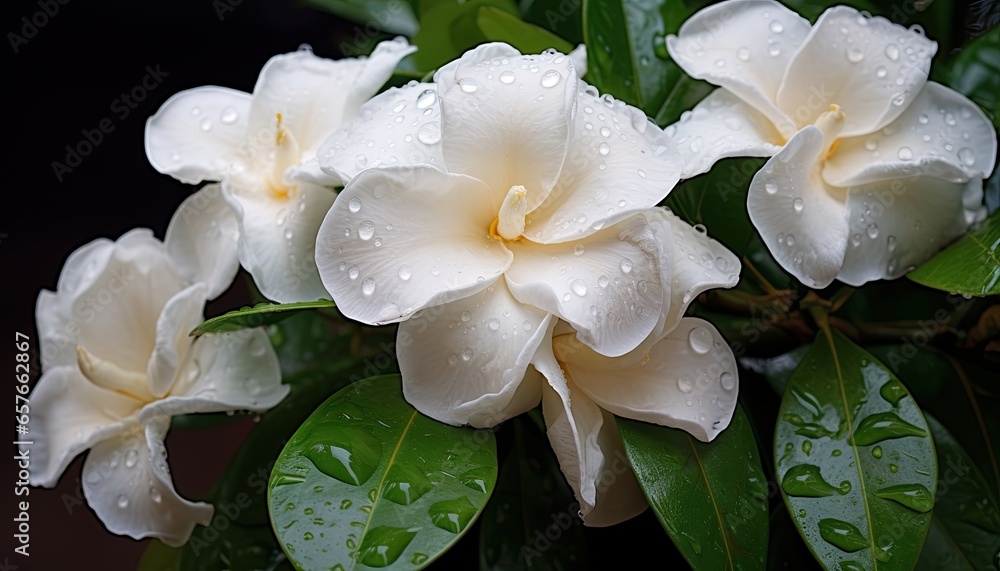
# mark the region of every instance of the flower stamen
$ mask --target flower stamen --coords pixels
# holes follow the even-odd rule
[[[840,143],[837,137],[843,128],[846,115],[841,109],[839,105],[831,104],[829,110],[821,115],[815,122],[815,126],[820,129],[824,136],[824,149],[822,155],[825,159],[830,156]]]
[[[525,230],[525,218],[527,211],[527,203],[526,199],[527,191],[525,187],[520,185],[515,185],[510,188],[501,206],[499,214],[490,231],[491,236],[497,235],[504,240],[513,241],[519,239]]]
[[[300,151],[296,140],[286,126],[282,114],[277,112],[276,117],[275,152],[272,170],[268,178],[268,187],[272,196],[282,199],[287,199],[295,192],[295,186],[287,184],[284,180],[284,173],[286,168],[298,164],[300,157]]]

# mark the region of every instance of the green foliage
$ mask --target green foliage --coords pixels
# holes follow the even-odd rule
[[[909,279],[927,286],[954,293],[978,296],[995,295],[1000,294],[1000,213],[995,212],[985,220],[980,228],[967,234],[909,274]]]
[[[421,415],[403,399],[398,375],[365,379],[343,389],[321,405],[298,429],[278,458],[267,489],[272,525],[289,559],[300,569],[383,567],[398,569],[419,569],[428,565],[462,536],[482,510],[497,481],[496,445],[492,433],[448,426]]]
[[[628,459],[651,506],[670,538],[692,566],[697,569],[749,569],[761,567],[765,562],[768,529],[767,486],[751,427],[742,409],[737,408],[730,425],[710,443],[700,442],[684,431],[625,419],[617,419]]]
[[[207,320],[190,332],[192,336],[198,336],[209,333],[220,333],[238,331],[244,329],[273,324],[291,316],[296,312],[308,310],[326,309],[335,307],[334,302],[327,300],[317,300],[317,301],[277,304],[266,302],[259,303],[251,307],[244,307]]]
[[[795,371],[785,389],[774,439],[776,475],[785,503],[801,535],[819,562],[829,569],[910,569],[919,557],[931,518],[937,479],[936,456],[923,415],[901,382],[880,362],[839,333],[825,328]]]

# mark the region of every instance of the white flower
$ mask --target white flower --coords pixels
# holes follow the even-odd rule
[[[675,185],[680,169],[662,132],[639,111],[605,96],[579,81],[569,58],[554,52],[525,57],[504,43],[479,47],[437,71],[434,84],[415,84],[383,93],[364,106],[362,119],[332,138],[319,152],[322,166],[350,180],[319,230],[316,261],[324,284],[345,316],[372,324],[400,322],[398,355],[406,399],[424,413],[445,423],[490,426],[535,406],[541,395],[520,383],[554,316],[573,324],[581,341],[603,355],[627,354],[652,333],[662,330],[670,312],[682,311],[695,289],[735,283],[738,262],[714,265],[719,254],[698,250],[689,253],[707,258],[708,265],[672,284],[670,277],[677,256],[664,222],[643,215]]]
[[[612,413],[619,416],[682,429],[702,441],[709,442],[729,425],[737,403],[738,377],[735,358],[730,348],[711,324],[696,318],[682,318],[679,323],[626,356],[615,358],[604,357],[578,342],[571,328],[561,321],[555,328],[553,340],[538,351],[532,363],[535,368],[524,382],[541,385],[543,413],[550,441],[561,467],[581,506],[580,514],[588,526],[608,526],[624,521],[642,512],[647,504],[626,458]]]
[[[170,98],[146,124],[146,153],[154,168],[185,183],[222,180],[225,197],[237,215],[240,227],[239,260],[252,276],[262,294],[278,302],[310,301],[326,296],[313,264],[316,230],[336,196],[333,189],[341,180],[320,171],[314,157],[318,147],[334,130],[355,117],[361,104],[373,96],[389,77],[399,60],[415,50],[402,40],[380,43],[369,57],[334,61],[316,57],[308,48],[271,58],[262,70],[252,94],[219,87],[202,87],[181,92]]]
[[[996,158],[996,131],[978,107],[957,92],[926,79],[936,44],[920,33],[842,6],[828,9],[813,26],[778,3],[767,0],[729,0],[699,11],[668,39],[668,48],[675,61],[689,74],[721,86],[669,131],[686,159],[685,177],[705,172],[719,157],[775,155],[753,179],[748,196],[749,215],[777,262],[810,287],[824,287],[836,279],[855,286],[877,279],[899,277],[962,233],[985,214],[982,203],[982,180],[990,175]]]
[[[165,242],[160,242],[146,228],[130,231],[114,242],[101,238],[77,250],[68,259],[60,275],[56,292],[41,291],[36,310],[44,373],[30,396],[32,415],[30,426],[31,484],[52,487],[76,454],[91,449],[83,468],[82,486],[87,502],[110,531],[135,538],[156,537],[172,547],[185,543],[196,523],[207,525],[213,512],[212,505],[190,502],[178,496],[171,482],[163,440],[174,414],[244,410],[262,411],[278,403],[289,389],[281,384],[276,355],[262,329],[192,340],[188,333],[203,320],[204,303],[228,288],[238,268],[235,251],[236,222],[216,185],[210,185],[185,201],[172,219]]]

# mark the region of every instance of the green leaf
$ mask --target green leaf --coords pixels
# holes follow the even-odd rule
[[[691,109],[698,103],[712,92],[717,87],[705,81],[694,79],[680,71],[676,80],[670,88],[664,102],[655,115],[655,122],[663,128],[678,121],[683,113]],[[665,65],[676,65],[671,62]]]
[[[657,0],[583,0],[583,31],[588,57],[588,80],[602,93],[608,93],[651,114],[662,106],[670,89],[680,76],[679,69],[670,62],[664,47],[656,47],[664,36],[664,25],[659,10],[661,2]]]
[[[279,456],[269,482],[269,506],[273,528],[290,560],[300,569],[355,569],[367,566],[400,569],[422,569],[452,546],[467,530],[483,508],[495,484],[497,473],[496,446],[492,432],[448,426],[421,415],[403,399],[398,375],[369,378],[344,388],[317,408],[292,437]]]
[[[581,0],[521,0],[520,7],[525,21],[543,27],[569,42],[574,46],[583,43]]]
[[[776,477],[786,505],[806,543],[825,569],[911,569],[918,557],[929,525],[937,474],[935,452],[922,413],[905,388],[885,366],[840,333],[825,326],[788,383],[780,409],[774,443]]]
[[[990,489],[995,498],[1000,498],[1000,467],[997,462],[1000,445],[1000,424],[995,411],[1000,410],[1000,399],[988,396],[985,391],[992,380],[995,385],[996,374],[943,353],[915,347],[912,343],[906,345],[871,347],[872,353],[892,369],[914,396],[922,408],[942,421],[967,449],[979,469],[991,484]]]
[[[366,30],[370,27],[387,34],[399,34],[411,36],[417,31],[418,27],[411,0],[304,0],[307,4],[346,19],[365,25]]]
[[[938,472],[939,486],[930,531],[916,568],[921,571],[954,570],[966,570],[970,571],[989,569],[1000,562],[1000,506],[990,491],[989,485],[966,452],[939,422],[928,415],[927,420],[932,432],[939,459]]]
[[[317,301],[276,304],[267,302],[259,303],[252,307],[244,307],[207,320],[193,330],[190,336],[198,336],[208,333],[218,333],[231,332],[276,323],[290,316],[299,311],[334,308],[335,304],[328,300],[317,300]]]
[[[579,505],[561,473],[547,438],[525,415],[514,420],[514,444],[501,468],[495,492],[483,512],[480,530],[480,571],[491,571],[585,569],[589,567],[582,522],[578,516]]]
[[[475,24],[476,15],[481,7],[493,7],[516,16],[518,12],[517,7],[512,0],[422,0],[419,4],[420,29],[413,37],[413,44],[419,48],[413,56],[415,65],[422,70],[431,70],[459,57],[467,50],[487,40]]]
[[[951,63],[948,70],[946,82],[952,88],[964,94],[981,107],[991,119],[995,127],[1000,128],[1000,27],[995,27],[963,48]]]
[[[540,53],[551,47],[567,55],[575,47],[565,40],[543,28],[523,21],[516,16],[494,7],[484,6],[477,11],[476,22],[478,27],[487,41],[508,43],[523,53],[530,54]]]
[[[763,567],[767,550],[768,514],[766,481],[750,424],[742,408],[737,407],[730,425],[712,443],[703,443],[681,430],[617,418],[626,453],[638,480],[651,506],[667,533],[689,563],[696,569],[755,569]]]
[[[995,212],[985,219],[980,228],[963,236],[953,244],[907,275],[911,280],[924,285],[949,292],[977,296],[995,295],[1000,294],[1000,213]]]

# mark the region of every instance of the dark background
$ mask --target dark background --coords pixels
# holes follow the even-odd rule
[[[133,227],[149,227],[161,240],[174,209],[195,189],[155,172],[147,162],[143,147],[144,122],[168,97],[181,90],[212,84],[251,91],[262,66],[270,57],[311,43],[318,55],[337,58],[343,34],[352,34],[355,25],[288,0],[68,0],[44,2],[59,10],[54,16],[34,16],[43,8],[38,0],[3,3],[3,95],[4,203],[0,210],[0,260],[4,285],[0,331],[6,339],[21,331],[31,337],[32,352],[38,349],[34,320],[34,303],[40,288],[55,289],[60,269],[70,252],[99,236],[114,239]],[[133,569],[146,543],[109,534],[81,499],[79,478],[83,455],[71,464],[54,490],[30,488],[30,559],[14,553],[14,506],[25,497],[14,496],[16,469],[6,453],[0,478],[2,501],[0,569]],[[172,430],[167,443],[175,485],[182,496],[195,499],[206,492],[223,469],[251,423],[245,419],[208,431]],[[93,130],[106,118],[115,127],[61,182],[53,172],[52,161],[66,162],[66,144],[74,147],[84,139],[81,130]],[[149,65],[169,75],[126,115],[116,100],[140,84]],[[228,294],[208,307],[209,316],[242,305],[247,294],[240,281]],[[8,412],[15,398],[13,378],[0,383],[0,398]],[[45,22],[30,39],[23,18]],[[31,362],[32,380],[36,380],[40,365],[35,354]],[[25,37],[14,53],[10,33]],[[12,342],[2,351],[9,363],[14,360]],[[11,427],[9,415],[1,424]]]

